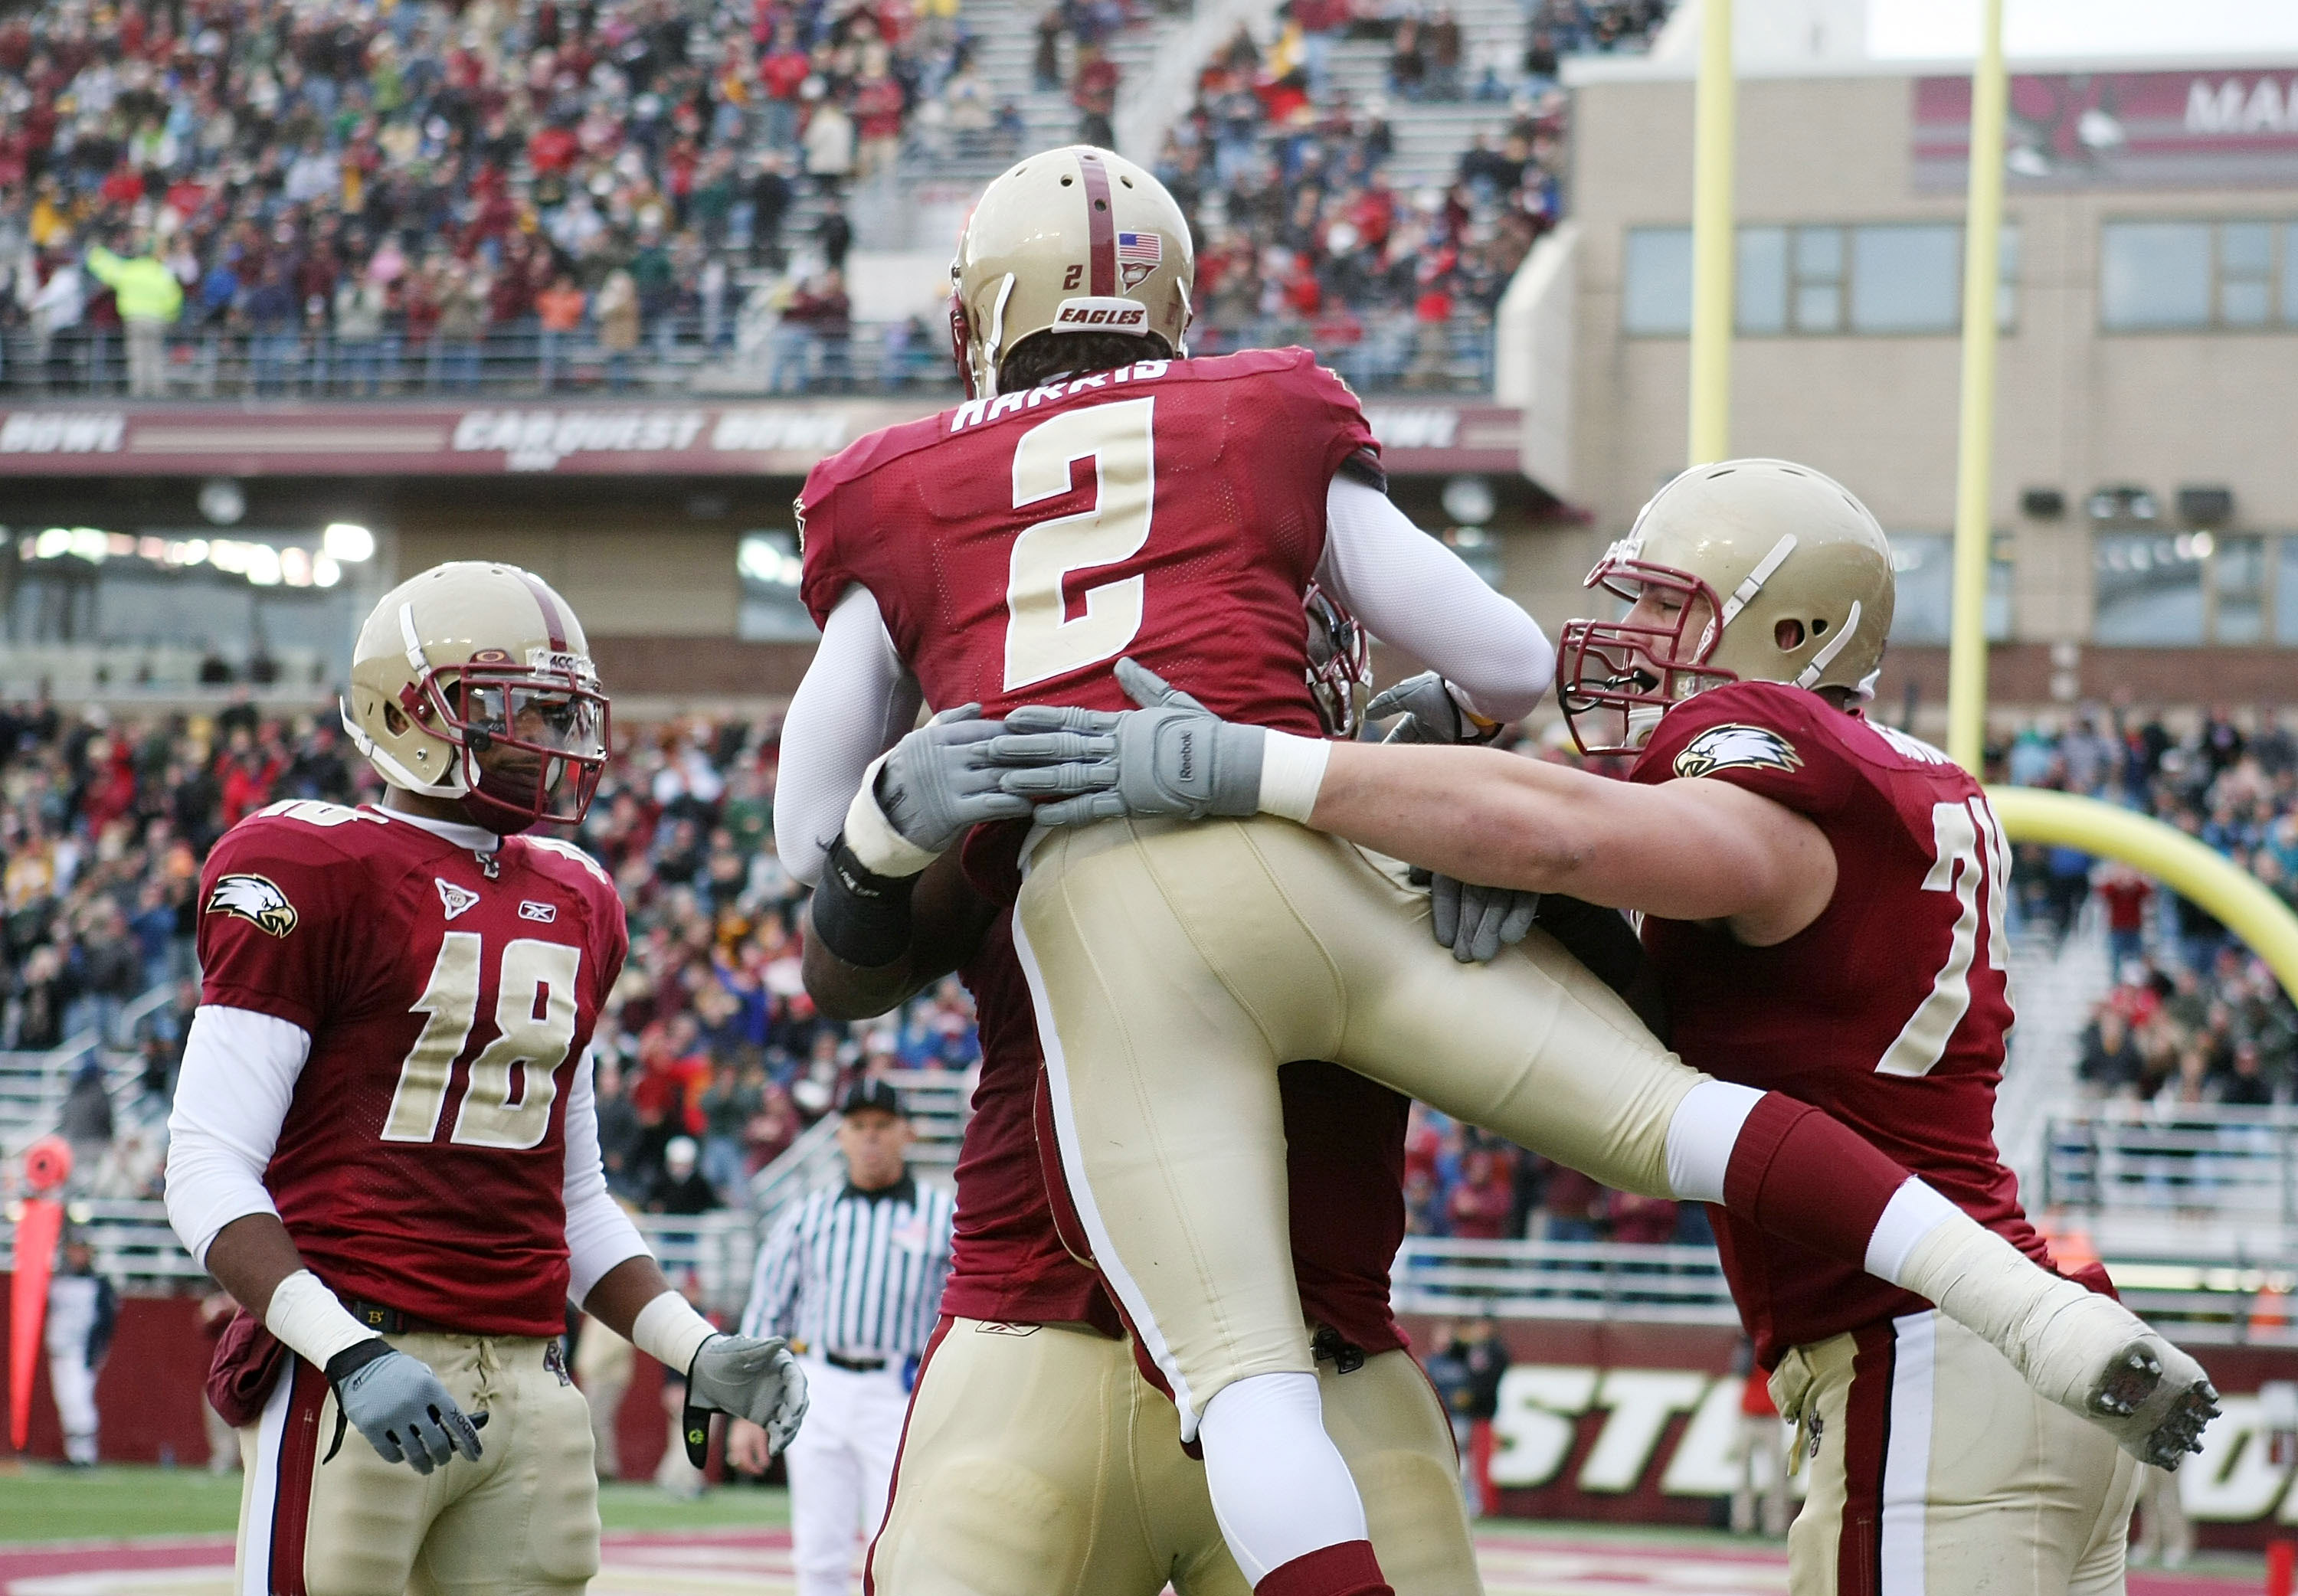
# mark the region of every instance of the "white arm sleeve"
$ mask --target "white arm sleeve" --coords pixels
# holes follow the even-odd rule
[[[221,1229],[239,1217],[278,1211],[262,1181],[311,1043],[303,1029],[271,1015],[234,1007],[203,1005],[196,1010],[189,1030],[170,1120],[164,1197],[171,1225],[194,1258],[203,1265],[210,1245]]]
[[[859,583],[850,586],[833,608],[813,661],[793,698],[783,728],[774,805],[775,841],[781,863],[792,876],[810,886],[816,882],[868,765],[913,728],[923,696],[895,649],[872,594]]]
[[[1554,679],[1555,652],[1539,625],[1514,602],[1491,588],[1442,543],[1418,529],[1380,490],[1345,475],[1335,475],[1328,490],[1327,543],[1317,574],[1318,582],[1376,637],[1418,657],[1453,683],[1487,719],[1517,720],[1535,708]]]
[[[600,1279],[619,1263],[651,1252],[630,1217],[611,1196],[605,1178],[599,1138],[592,1058],[587,1049],[575,1071],[566,1113],[564,1195],[566,1240],[570,1264],[569,1299],[580,1307]]]

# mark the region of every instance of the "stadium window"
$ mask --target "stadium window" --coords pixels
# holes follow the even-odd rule
[[[2298,224],[2255,219],[2216,221],[2120,221],[2103,224],[2101,239],[2100,316],[2105,331],[2178,331],[2298,327]]]
[[[1735,252],[1735,325],[1740,335],[1953,335],[1960,326],[1963,232],[1958,224],[1892,223],[1853,227],[1757,225],[1738,228]],[[1690,330],[1690,233],[1685,228],[1637,228],[1629,233],[1623,327],[1632,335],[1680,335]],[[2021,239],[2016,225],[2006,225],[2002,235],[1998,325],[2008,331],[2013,322]]]
[[[2222,644],[2254,644],[2265,642],[2266,555],[2263,537],[2219,534],[2214,540],[2215,546],[2209,563],[2212,570],[2213,614],[2211,618],[2213,641]]]
[[[744,641],[809,642],[820,636],[798,593],[802,566],[797,535],[793,531],[774,529],[745,533],[738,543],[737,560],[740,588],[736,635]]]
[[[1683,335],[1690,331],[1691,294],[1691,238],[1689,227],[1642,227],[1628,231],[1624,270],[1623,327],[1629,335]]]
[[[2099,533],[2095,540],[2095,599],[2093,642],[2102,645],[2142,646],[2182,646],[2201,644],[2207,640],[2204,570],[2213,547],[2212,534],[2129,532]]]
[[[1948,534],[1889,533],[1897,584],[1897,594],[1890,640],[1902,644],[1944,645],[1949,641],[1953,585],[1953,538]],[[1997,533],[1991,549],[1986,608],[1986,632],[1989,641],[2006,641],[2011,634],[2013,573],[2008,536]]]
[[[2298,645],[2298,536],[2278,539],[2279,553],[2274,584],[2277,641],[2286,645]]]

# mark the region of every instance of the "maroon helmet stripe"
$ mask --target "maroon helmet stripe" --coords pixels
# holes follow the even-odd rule
[[[1114,219],[1107,170],[1098,155],[1090,153],[1080,155],[1080,165],[1087,200],[1089,231],[1090,292],[1094,296],[1112,296],[1118,294]]]
[[[541,609],[551,652],[561,655],[566,651],[566,628],[558,604],[548,588],[530,573],[521,572],[520,575],[536,600]]]

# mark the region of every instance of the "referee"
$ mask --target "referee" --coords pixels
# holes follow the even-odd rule
[[[890,1085],[864,1079],[845,1097],[837,1137],[848,1174],[843,1187],[815,1190],[782,1220],[760,1253],[742,1330],[748,1335],[786,1336],[806,1367],[811,1402],[806,1422],[788,1450],[797,1596],[847,1596],[856,1543],[875,1534],[889,1501],[892,1473],[915,1369],[937,1320],[951,1252],[955,1203],[950,1195],[918,1187],[905,1162],[913,1130]],[[767,1457],[765,1430],[737,1419],[730,1435],[729,1457],[742,1468],[762,1470]]]

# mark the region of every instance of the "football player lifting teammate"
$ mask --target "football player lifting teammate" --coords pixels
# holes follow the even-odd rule
[[[1874,1264],[2001,1344],[2032,1377],[2079,1406],[2137,1359],[2178,1360],[2119,1307],[2042,1269],[1918,1181],[1894,1213],[1921,1220],[1905,1256],[1869,1246],[1907,1171],[1828,1117],[1787,1097],[1700,1076],[1658,1046],[1622,1001],[1542,932],[1491,965],[1460,964],[1428,945],[1429,896],[1409,891],[1348,844],[1302,828],[1327,748],[1302,674],[1302,590],[1314,579],[1378,636],[1442,670],[1470,726],[1526,714],[1551,680],[1552,655],[1536,625],[1398,512],[1381,491],[1376,447],[1352,394],[1301,350],[1186,359],[1188,236],[1178,207],[1147,173],[1106,152],[1077,146],[1029,157],[989,186],[960,242],[952,312],[971,398],[942,416],[870,435],[813,472],[805,489],[805,597],[825,634],[805,688],[839,703],[826,732],[883,748],[925,700],[945,713],[878,759],[828,848],[814,929],[864,966],[899,951],[917,874],[970,823],[1028,814],[1000,784],[1000,759],[1062,757],[1062,743],[1000,744],[993,716],[1032,699],[1095,712],[1125,707],[1115,664],[1128,652],[1260,737],[1249,785],[1289,819],[1220,790],[1232,818],[1192,825],[1207,803],[1046,833],[1026,855],[1013,936],[1036,1008],[1063,1172],[1094,1259],[1204,1455],[1210,1496],[1237,1564],[1265,1596],[1332,1596],[1385,1591],[1356,1487],[1326,1430],[1288,1252],[1280,1062],[1327,1058],[1630,1191],[1713,1202],[1850,1265]],[[1186,782],[1219,778],[1206,723],[1174,742]],[[1136,302],[1137,334],[1086,318]],[[1865,1211],[1843,1197],[1846,1183],[1884,1193]]]
[[[1021,828],[1012,827],[968,853],[946,852],[916,883],[906,946],[867,967],[842,959],[818,931],[806,939],[806,984],[825,1013],[849,1019],[882,1012],[955,968],[974,995],[983,1060],[958,1166],[956,1243],[941,1323],[921,1369],[884,1526],[871,1551],[870,1588],[887,1596],[972,1596],[1024,1589],[1037,1596],[1154,1596],[1170,1584],[1186,1596],[1242,1596],[1250,1588],[1223,1543],[1199,1464],[1183,1452],[1175,1409],[1145,1377],[1070,1210],[1045,1112],[1044,1065],[1029,990],[1013,948],[1010,918]],[[1407,1100],[1330,1063],[1302,1062],[1281,1071],[1294,1261],[1330,1431],[1365,1495],[1371,1537],[1394,1584],[1408,1596],[1470,1596],[1479,1586],[1447,1420],[1390,1312],[1389,1269],[1406,1227],[1401,1186]],[[783,859],[809,883],[823,868],[816,822],[834,834],[870,755],[839,770],[801,758],[783,764],[776,813]],[[1310,657],[1327,724],[1352,725],[1360,711],[1350,639],[1362,636],[1321,594],[1311,594]],[[823,705],[810,694],[794,706],[789,724],[800,749],[830,746],[807,724]]]
[[[1281,811],[1323,831],[1478,881],[1643,910],[1643,936],[1683,1058],[1726,1082],[1790,1092],[1826,1110],[1929,1184],[1893,1180],[1873,1163],[1773,1164],[1765,1181],[1832,1187],[1843,1226],[1835,1238],[1767,1233],[1733,1194],[1755,1171],[1732,1160],[1719,1241],[1725,1271],[1779,1402],[1813,1460],[1809,1499],[1790,1534],[1797,1594],[2120,1592],[2137,1458],[2175,1468],[2216,1409],[2201,1369],[2128,1316],[2096,1264],[2020,1304],[2020,1278],[2052,1262],[1992,1142],[1994,1100],[2011,1020],[2004,924],[2009,849],[1978,782],[1937,750],[1861,714],[1893,614],[1894,580],[1887,539],[1857,499],[1818,471],[1754,459],[1693,468],[1663,489],[1589,578],[1633,606],[1619,622],[1574,621],[1564,633],[1562,702],[1583,750],[1634,757],[1628,784],[1491,752],[1304,744]],[[1280,733],[1223,724],[1127,666],[1120,667],[1160,708],[1118,719],[1026,710],[1012,720],[1098,733],[1069,773],[1017,772],[1015,783],[1084,793],[1040,817],[1241,814],[1261,808]],[[1842,1245],[1866,1235],[1864,1264]]]
[[[781,1343],[720,1335],[673,1289],[603,1181],[587,1043],[628,947],[622,905],[608,875],[574,846],[522,832],[581,820],[608,757],[608,711],[578,620],[545,583],[508,565],[455,562],[426,571],[383,597],[356,641],[344,724],[389,788],[378,807],[288,801],[252,815],[219,841],[203,870],[198,941],[203,979],[172,1118],[166,1200],[178,1236],[244,1307],[219,1347],[210,1394],[240,1430],[246,1465],[235,1589],[250,1596],[400,1596],[400,1592],[577,1592],[597,1571],[599,1526],[588,1413],[558,1352],[569,1299],[689,1378],[690,1401],[765,1424],[785,1441],[805,1410],[804,1380]]]

